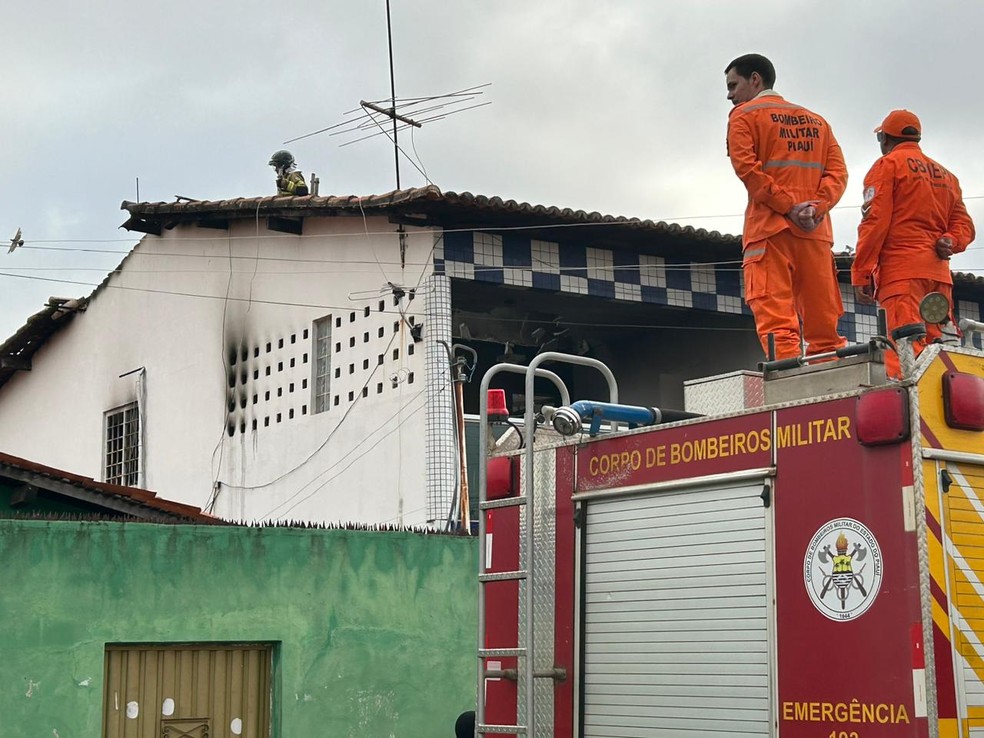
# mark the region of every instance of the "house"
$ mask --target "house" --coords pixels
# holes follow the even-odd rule
[[[80,520],[133,520],[162,523],[224,524],[221,520],[203,512],[198,508],[164,499],[148,490],[101,482],[6,454],[0,452],[0,518],[70,518]]]
[[[0,676],[9,687],[0,696],[4,735],[137,737],[390,736],[450,735],[457,714],[475,705],[475,576],[477,553],[475,538],[418,531],[373,531],[318,527],[163,524],[116,520],[105,521],[0,519],[0,609],[5,615]]]
[[[478,623],[472,596],[477,556],[474,539],[419,530],[363,530],[364,526],[235,525],[143,489],[105,483],[0,452],[0,607],[8,619],[0,677],[16,686],[0,698],[6,734],[138,736],[228,736],[308,735],[325,731],[340,735],[421,735],[450,730],[458,713],[474,706],[474,634]],[[420,680],[442,687],[422,695]]]
[[[596,356],[609,365],[618,379],[621,402],[682,408],[683,380],[755,367],[761,354],[741,291],[739,238],[700,229],[451,192],[431,186],[366,197],[272,197],[124,204],[127,229],[145,234],[134,249],[91,295],[77,300],[53,300],[0,348],[0,450],[115,484],[143,486],[226,519],[340,521],[443,527],[454,509],[458,476],[451,361],[474,351],[464,392],[465,413],[477,413],[481,373],[499,361],[523,361],[545,350]],[[856,305],[845,274],[842,331],[851,340],[867,340],[877,329],[873,308]],[[608,399],[603,379],[590,369],[557,364],[556,371],[578,397]],[[976,320],[984,313],[984,280],[958,274],[958,313]],[[521,376],[503,379],[512,411],[557,400],[547,382],[526,399]]]

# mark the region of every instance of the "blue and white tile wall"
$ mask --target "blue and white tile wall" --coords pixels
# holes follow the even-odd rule
[[[512,233],[446,232],[437,244],[434,257],[436,273],[453,277],[628,301],[738,314],[751,314],[742,299],[743,281],[738,260],[709,264],[643,254],[631,250],[602,248],[538,240]],[[839,324],[840,333],[852,341],[865,341],[878,331],[875,307],[856,304],[852,287],[840,284],[845,312]],[[980,320],[984,311],[984,304],[960,300],[956,307],[957,316]],[[981,335],[976,335],[973,344],[981,349]]]
[[[853,286],[841,283],[840,288],[844,312],[838,324],[839,332],[851,341],[859,342],[867,340],[877,334],[877,308],[873,305],[858,304],[855,299]]]

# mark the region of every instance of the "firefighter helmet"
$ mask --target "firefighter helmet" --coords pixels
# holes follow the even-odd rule
[[[270,166],[281,167],[289,167],[294,165],[295,161],[293,156],[288,150],[277,150],[271,157],[269,164]]]

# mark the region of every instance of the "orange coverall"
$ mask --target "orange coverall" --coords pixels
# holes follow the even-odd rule
[[[953,253],[963,252],[975,237],[975,228],[966,210],[957,178],[922,152],[918,143],[905,141],[876,161],[864,179],[864,200],[856,253],[852,268],[852,283],[856,286],[875,285],[875,297],[885,310],[889,332],[902,325],[922,322],[919,312],[919,302],[928,292],[939,291],[952,301],[952,279],[948,260],[940,258],[936,251],[936,241],[943,237],[951,238]],[[912,343],[917,356],[927,343],[943,335],[938,325],[928,325],[926,339]],[[898,357],[889,351],[886,355],[886,369],[890,376],[899,376]]]
[[[828,211],[841,199],[847,184],[847,170],[841,150],[824,118],[775,94],[760,95],[732,109],[728,126],[728,152],[735,171],[749,192],[743,231],[743,266],[746,300],[754,316],[759,339],[766,353],[769,333],[775,336],[776,358],[792,358],[801,354],[801,334],[809,354],[828,352],[846,345],[846,340],[837,334],[837,323],[843,309],[831,247],[833,239]],[[813,231],[804,231],[785,216],[794,205],[809,201],[815,202],[816,216],[822,219]]]

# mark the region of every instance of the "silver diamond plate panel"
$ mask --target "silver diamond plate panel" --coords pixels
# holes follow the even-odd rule
[[[517,724],[525,725],[528,721],[526,707],[526,681],[529,670],[528,659],[524,658],[519,663],[517,683]],[[527,632],[528,615],[526,605],[526,596],[528,584],[528,579],[519,580],[518,595],[519,608],[518,619],[518,645],[528,653]],[[528,544],[526,537],[526,520],[530,510],[529,505],[525,505],[520,508],[519,515],[519,562],[522,570],[529,571]],[[525,454],[520,457],[520,495],[528,497],[528,493],[526,481],[526,459]]]
[[[526,701],[527,680],[533,671],[550,671],[554,666],[555,611],[556,519],[556,448],[543,448],[534,453],[533,490],[527,490],[527,458],[524,453],[520,458],[520,495],[527,499],[527,504],[521,507],[519,513],[519,555],[520,567],[531,575],[533,591],[532,613],[527,611],[526,599],[531,577],[519,581],[519,647],[530,651],[527,641],[527,628],[532,616],[533,659],[522,659],[519,665],[517,687],[518,693],[517,724],[529,725]],[[551,738],[554,734],[554,681],[548,678],[537,678],[533,684],[534,738]],[[526,535],[527,515],[533,515],[533,540],[529,541]],[[534,570],[530,571],[530,543],[535,547]]]
[[[479,656],[484,657],[521,657],[525,656],[525,649],[519,648],[495,648],[491,649],[479,649]]]
[[[756,372],[744,370],[724,374],[684,381],[684,402],[686,411],[708,415],[719,415],[762,406],[764,402],[763,383],[762,375]]]
[[[533,496],[534,536],[536,551],[533,585],[534,609],[534,653],[537,663],[529,665],[532,670],[551,670],[554,665],[555,583],[556,541],[556,450],[547,448],[536,452],[534,456],[534,485]],[[554,683],[552,679],[539,678],[534,686],[535,724],[535,737],[551,738],[554,734]]]
[[[489,573],[479,575],[479,581],[482,582],[498,581],[519,580],[526,578],[526,573],[523,569],[519,571],[512,571]]]
[[[479,725],[479,734],[517,734],[526,735],[526,727],[522,725],[518,726],[503,726],[487,724]]]

